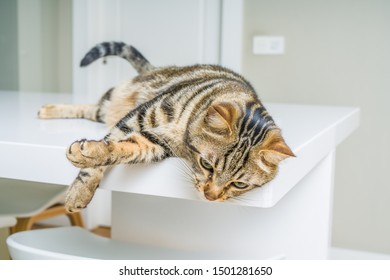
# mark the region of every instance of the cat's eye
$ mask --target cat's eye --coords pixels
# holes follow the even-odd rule
[[[237,182],[232,182],[232,186],[234,186],[236,188],[240,189],[244,189],[248,187],[248,184],[241,182],[235,181]]]
[[[205,169],[211,172],[213,171],[213,167],[208,161],[203,158],[200,158],[200,165]]]

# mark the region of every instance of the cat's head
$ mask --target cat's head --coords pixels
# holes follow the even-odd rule
[[[223,201],[236,196],[263,185],[273,179],[277,172],[279,163],[283,160],[294,155],[284,140],[279,129],[260,102],[231,102],[217,101],[212,104],[203,115],[199,116],[189,127],[186,143],[189,149],[189,159],[192,164],[197,189],[210,201]]]

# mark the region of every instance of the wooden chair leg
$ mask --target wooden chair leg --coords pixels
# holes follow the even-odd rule
[[[75,226],[84,227],[83,219],[81,213],[79,212],[75,212],[77,213],[68,213],[66,214],[69,219],[72,226]]]
[[[35,221],[34,221],[33,217],[29,217],[25,218],[17,218],[17,224],[14,226],[10,228],[11,235],[13,233],[15,233],[21,231],[30,230],[32,227]]]
[[[65,215],[69,218],[71,225],[75,226],[84,227],[84,225],[81,213],[77,212],[78,213],[68,213],[65,208],[63,204],[57,204],[43,211],[42,212],[31,217],[21,218],[17,218],[17,224],[9,230],[11,233],[15,233],[19,231],[30,230],[35,222],[45,219],[61,215]]]

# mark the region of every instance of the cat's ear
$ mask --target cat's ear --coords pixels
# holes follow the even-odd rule
[[[285,142],[281,135],[279,130],[274,130],[269,132],[266,137],[261,146],[260,151],[260,156],[265,160],[270,163],[277,165],[281,161],[287,158],[296,156],[294,154]]]
[[[233,104],[226,102],[222,102],[211,105],[207,111],[205,121],[209,127],[221,132],[229,133],[231,135],[235,126],[236,121],[239,115],[239,110]]]

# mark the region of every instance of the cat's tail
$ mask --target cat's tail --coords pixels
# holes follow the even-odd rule
[[[97,45],[90,50],[84,57],[81,61],[80,66],[83,67],[88,65],[100,58],[108,56],[118,56],[123,58],[130,62],[137,72],[140,74],[150,71],[154,68],[144,56],[135,48],[122,42],[104,42]]]

